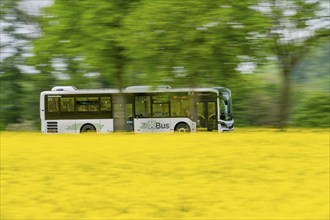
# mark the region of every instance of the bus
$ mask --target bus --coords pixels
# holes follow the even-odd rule
[[[208,131],[232,131],[234,127],[232,108],[231,91],[227,88],[222,87],[202,88],[172,88],[169,86],[161,86],[157,87],[147,86],[133,86],[122,89],[78,89],[72,86],[57,86],[48,91],[43,91],[40,95],[40,107],[41,133],[71,133],[94,132],[103,133],[121,131],[130,131],[139,133],[148,132],[194,132],[203,130]]]

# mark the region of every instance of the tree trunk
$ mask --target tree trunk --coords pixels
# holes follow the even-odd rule
[[[282,70],[281,77],[282,75],[282,82],[280,94],[280,99],[278,125],[280,129],[285,129],[283,128],[287,127],[289,118],[290,110],[291,82],[291,75],[290,77],[291,69],[288,67],[284,67]]]

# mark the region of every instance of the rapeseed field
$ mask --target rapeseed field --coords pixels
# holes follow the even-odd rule
[[[312,131],[306,130],[291,130],[284,132],[268,129],[254,130],[250,129],[240,130],[230,133],[220,133],[212,132],[185,134],[140,134],[124,133],[73,135],[44,135],[37,133],[24,133],[7,132],[1,133],[1,219],[20,219],[24,220],[41,219],[65,220],[100,219],[238,219],[263,220],[267,219],[286,220],[310,219],[317,220],[329,219],[329,130]]]

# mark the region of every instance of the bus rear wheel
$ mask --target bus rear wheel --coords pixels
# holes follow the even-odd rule
[[[83,125],[80,131],[81,133],[90,132],[96,132],[96,128],[92,125],[90,124],[86,124],[84,125]]]
[[[184,123],[179,123],[175,128],[175,132],[190,132],[190,128],[188,124]]]

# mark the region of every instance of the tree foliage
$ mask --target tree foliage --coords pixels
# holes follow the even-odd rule
[[[19,123],[28,118],[25,114],[29,104],[28,99],[24,97],[24,93],[28,93],[29,91],[27,87],[28,75],[24,74],[22,69],[25,65],[26,58],[30,51],[31,44],[31,40],[37,36],[31,30],[35,30],[36,26],[36,18],[28,14],[19,7],[19,0],[2,0],[0,4],[1,11],[0,15],[1,23],[1,35],[0,48],[1,52],[0,61],[0,80],[1,84],[0,105],[1,118],[0,121],[0,129],[4,128],[11,123]],[[30,31],[25,30],[30,29]]]
[[[89,79],[85,78],[87,72],[93,72],[100,73],[99,83],[104,87],[123,87],[125,74],[124,69],[127,64],[127,59],[123,54],[124,49],[118,41],[119,35],[122,29],[122,19],[128,12],[133,1],[117,1],[111,2],[104,0],[98,2],[85,0],[86,1],[55,1],[54,6],[46,10],[47,16],[43,18],[41,23],[44,35],[36,44],[35,54],[37,55],[33,63],[43,63],[42,69],[46,71],[54,71],[54,67],[53,63],[59,60],[68,67],[61,72],[66,72],[71,78],[76,73],[82,73],[75,78],[81,77],[86,81]]]
[[[177,1],[158,1],[145,1],[141,4],[139,4],[125,20],[125,35],[121,38],[123,46],[129,47],[127,56],[132,59],[133,68],[133,72],[143,71],[148,77],[158,75],[159,77],[154,78],[156,84],[165,81],[177,83],[183,85],[200,86],[204,84],[225,83],[231,77],[235,77],[237,73],[236,67],[241,62],[240,57],[255,57],[258,45],[255,41],[246,39],[258,30],[258,25],[251,21],[263,19],[258,12],[250,8],[251,3],[225,1],[207,1],[201,0]]]
[[[316,128],[320,127],[329,128],[330,124],[330,101],[329,94],[322,92],[310,92],[304,96],[300,103],[296,106],[296,110],[294,114],[293,113],[292,125],[306,127],[316,127]]]
[[[329,38],[329,18],[328,14],[323,15],[318,13],[323,11],[327,12],[329,10],[321,10],[325,2],[322,0],[317,1],[291,0],[282,1],[278,0],[264,1],[259,5],[263,9],[260,9],[269,20],[269,28],[268,37],[269,41],[268,51],[276,56],[278,61],[282,82],[282,87],[280,93],[279,117],[278,119],[280,127],[285,127],[289,120],[291,100],[292,80],[295,69],[305,56],[308,51],[313,47],[320,37],[325,37]],[[316,23],[320,23],[317,27]]]

